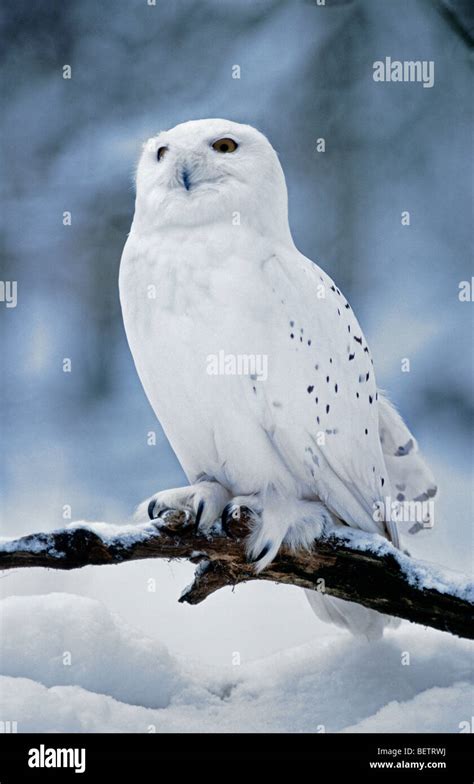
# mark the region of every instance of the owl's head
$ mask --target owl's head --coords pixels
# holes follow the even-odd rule
[[[287,193],[284,175],[276,153],[264,135],[251,126],[220,119],[207,119],[186,122],[153,137],[146,142],[138,165],[136,180],[137,193],[135,217],[141,226],[151,228],[202,226],[227,222],[230,226],[238,220],[242,224],[249,224],[264,234],[276,237],[284,241],[290,239],[287,210]]]

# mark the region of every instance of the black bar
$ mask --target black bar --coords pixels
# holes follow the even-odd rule
[[[448,780],[461,784],[474,781],[472,735],[465,734],[239,734],[20,734],[0,734],[0,783],[5,784],[38,780],[75,781],[94,780],[103,775],[116,775],[122,778],[152,775],[157,783],[166,775],[165,768],[160,769],[160,763],[176,762],[181,773],[183,766],[198,775],[200,762],[215,763],[220,775],[228,773],[239,775],[239,769],[224,769],[221,762],[271,762],[314,763],[314,780],[319,779],[322,770],[336,778],[341,775],[351,781],[355,776],[371,780],[394,780],[401,776],[406,780]],[[78,776],[73,767],[29,767],[29,761],[46,764],[63,760],[55,753],[59,749],[85,749],[85,758],[64,756],[66,761],[80,763],[84,758],[86,770]],[[249,769],[243,767],[240,774],[244,783]],[[298,774],[298,768],[293,767],[293,777]],[[380,763],[375,768],[371,763]]]

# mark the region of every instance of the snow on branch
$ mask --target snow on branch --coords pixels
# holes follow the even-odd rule
[[[0,539],[0,569],[39,567],[69,570],[91,565],[111,565],[133,560],[154,558],[171,559],[186,559],[198,564],[193,583],[182,593],[180,601],[195,605],[218,589],[253,580],[264,580],[316,590],[392,615],[468,638],[474,638],[473,618],[474,586],[467,576],[412,558],[396,549],[382,537],[353,530],[316,540],[312,549],[293,551],[282,547],[276,559],[258,575],[246,559],[244,540],[248,534],[247,521],[243,518],[233,524],[232,537],[224,535],[218,523],[208,536],[195,530],[194,522],[180,512],[174,511],[148,524],[119,526],[102,523],[75,523],[53,532],[32,534],[16,539]]]

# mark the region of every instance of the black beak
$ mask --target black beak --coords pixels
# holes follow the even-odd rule
[[[181,179],[184,186],[188,192],[191,188],[191,179],[189,171],[185,168],[184,168],[181,173]]]

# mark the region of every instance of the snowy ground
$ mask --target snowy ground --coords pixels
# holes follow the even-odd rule
[[[471,718],[473,695],[472,647],[469,642],[406,623],[377,643],[366,643],[330,629],[322,639],[246,664],[238,664],[237,654],[229,667],[199,667],[170,654],[162,644],[131,627],[99,601],[72,594],[56,593],[40,596],[9,597],[1,602],[2,656],[0,687],[2,716],[18,723],[18,731],[77,732],[211,732],[215,731],[298,732],[459,732]]]
[[[399,629],[387,631],[383,641],[366,643],[316,620],[302,591],[296,587],[258,583],[223,589],[195,608],[176,602],[184,586],[192,580],[193,568],[189,563],[148,560],[62,572],[44,569],[14,570],[1,576],[0,589],[5,598],[0,603],[0,720],[18,721],[18,731],[179,732],[245,731],[274,732],[459,732],[469,725],[473,711],[473,673],[472,644],[449,635],[403,622]],[[410,538],[409,546],[413,556],[469,573],[472,558],[470,513],[465,501],[469,478],[458,469],[431,459],[441,483],[439,526]],[[10,535],[57,527],[59,519],[47,527],[48,511],[28,517],[16,506],[16,516],[9,514]],[[179,484],[179,477],[171,477],[168,485]],[[449,524],[456,521],[456,537]]]

